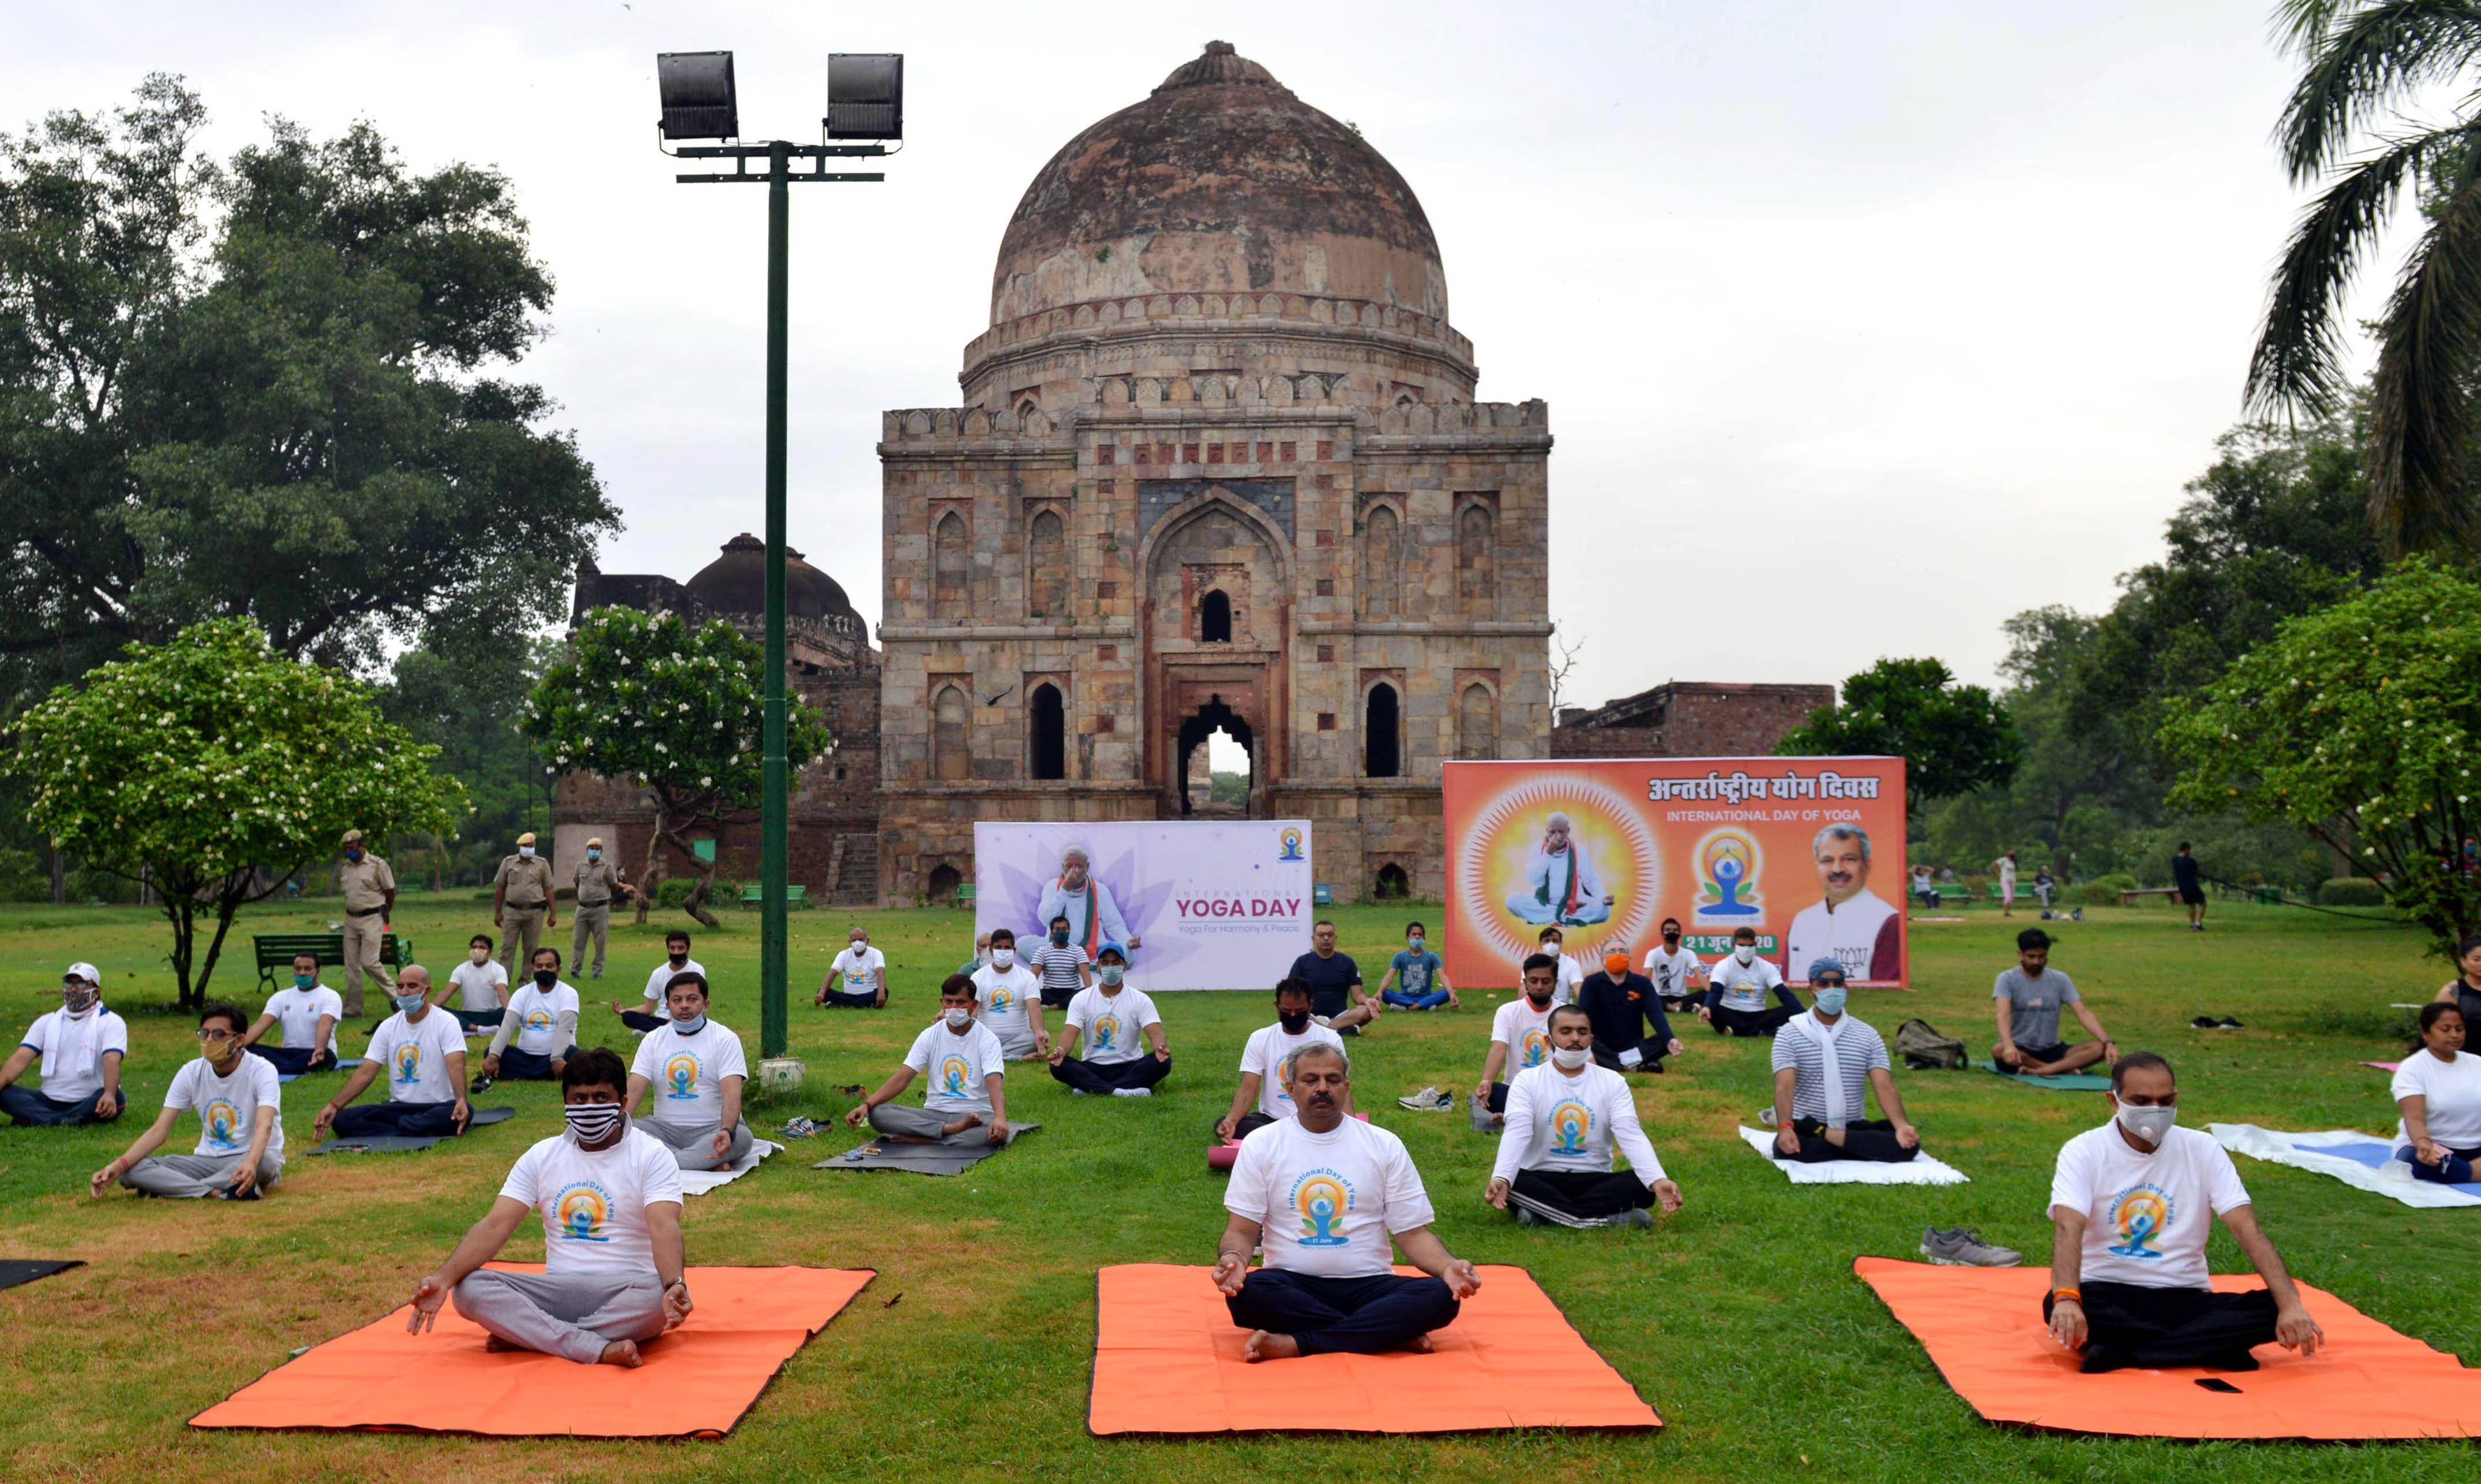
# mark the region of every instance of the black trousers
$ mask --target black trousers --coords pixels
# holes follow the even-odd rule
[[[1727,1032],[1738,1037],[1772,1037],[1799,1011],[1777,1002],[1759,1011],[1745,1011],[1727,1006],[1715,1006],[1710,1012],[1711,1028],[1719,1034]]]
[[[1262,1267],[1247,1274],[1240,1293],[1226,1300],[1236,1326],[1292,1336],[1304,1354],[1334,1352],[1379,1354],[1399,1348],[1409,1341],[1452,1323],[1461,1305],[1442,1279],[1387,1274],[1356,1278],[1324,1278]]]
[[[833,991],[823,992],[821,1003],[828,1007],[877,1008],[877,990],[866,992],[856,992]]]
[[[1845,1142],[1840,1147],[1824,1138],[1826,1124],[1813,1118],[1794,1119],[1792,1127],[1800,1141],[1799,1153],[1787,1157],[1774,1150],[1776,1158],[1808,1163],[1845,1159],[1874,1162],[1907,1162],[1919,1155],[1918,1146],[1906,1148],[1897,1139],[1891,1120],[1853,1120],[1844,1125]]]
[[[1104,1064],[1070,1057],[1051,1067],[1052,1078],[1071,1087],[1091,1094],[1109,1094],[1120,1088],[1150,1087],[1166,1077],[1170,1063],[1148,1053],[1127,1061]]]
[[[1582,1219],[1602,1219],[1654,1204],[1652,1192],[1635,1173],[1623,1171],[1602,1172],[1522,1169],[1511,1183],[1513,1192]]]
[[[2199,1367],[2227,1369],[2255,1369],[2258,1364],[2248,1353],[2252,1346],[2275,1341],[2278,1307],[2272,1293],[2262,1289],[2231,1294],[2191,1288],[2157,1288],[2087,1280],[2079,1286],[2089,1337],[2080,1368],[2088,1373],[2130,1367],[2150,1368]],[[2047,1295],[2043,1301],[2044,1320],[2050,1320],[2054,1299]]]
[[[556,1075],[552,1069],[553,1057],[528,1052],[511,1044],[501,1053],[498,1080],[554,1080]]]
[[[319,1070],[331,1069],[337,1064],[324,1050],[315,1048],[269,1047],[254,1044],[245,1049],[251,1054],[271,1062],[280,1075],[300,1075]]]
[[[1661,1058],[1667,1054],[1667,1043],[1648,1037],[1635,1042],[1633,1047],[1642,1058],[1635,1070],[1650,1072],[1661,1072]],[[1591,1045],[1593,1060],[1599,1065],[1611,1070],[1625,1072],[1629,1070],[1620,1059],[1620,1053],[1630,1048],[1609,1043],[1597,1039]]]
[[[334,1135],[341,1137],[390,1135],[421,1137],[457,1134],[454,1103],[416,1104],[391,1101],[350,1106],[339,1111],[331,1125]]]
[[[1040,999],[1045,1007],[1051,1009],[1064,1009],[1081,990],[1079,985],[1054,986],[1045,984],[1040,991]]]
[[[1232,1137],[1236,1140],[1244,1139],[1257,1130],[1272,1124],[1277,1121],[1261,1111],[1254,1109],[1241,1117],[1234,1128]]]
[[[626,1028],[642,1032],[652,1032],[660,1029],[669,1023],[669,1017],[624,1009],[618,1015]]]

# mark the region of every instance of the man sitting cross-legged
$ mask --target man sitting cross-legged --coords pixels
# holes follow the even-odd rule
[[[1241,1143],[1223,1202],[1230,1215],[1213,1275],[1236,1324],[1250,1329],[1244,1354],[1253,1362],[1329,1352],[1374,1354],[1399,1349],[1427,1352],[1430,1333],[1450,1323],[1480,1282],[1473,1264],[1453,1256],[1430,1230],[1434,1212],[1404,1145],[1395,1133],[1347,1116],[1350,1071],[1342,1048],[1319,1043],[1296,1052],[1288,1089],[1298,1114],[1261,1130]],[[1390,1237],[1428,1277],[1403,1277],[1392,1272]],[[1252,1250],[1263,1242],[1265,1263],[1253,1272],[1248,1265]]]
[[[393,998],[399,1010],[374,1031],[363,1060],[314,1118],[313,1134],[325,1139],[331,1126],[337,1136],[351,1138],[382,1135],[423,1137],[462,1134],[472,1116],[465,1090],[465,1053],[462,1029],[450,1012],[430,1004],[431,978],[423,966],[407,965],[399,972]],[[388,1099],[377,1105],[353,1106],[365,1089],[384,1074]]]
[[[2070,1139],[2057,1156],[2049,1210],[2055,1226],[2050,1289],[2043,1311],[2057,1342],[2080,1353],[2082,1371],[2189,1367],[2253,1371],[2252,1346],[2272,1341],[2312,1356],[2324,1340],[2269,1238],[2262,1233],[2230,1155],[2207,1132],[2176,1127],[2178,1091],[2171,1066],[2156,1054],[2141,1052],[2123,1056],[2111,1070],[2113,1121]],[[2211,1289],[2205,1251],[2213,1216],[2220,1216],[2265,1285],[2261,1289],[2225,1293]]]
[[[1288,1089],[1292,1062],[1302,1048],[1319,1043],[1343,1048],[1342,1037],[1330,1028],[1314,1023],[1312,986],[1298,977],[1287,977],[1277,985],[1274,996],[1279,1022],[1251,1032],[1240,1061],[1240,1080],[1229,1112],[1214,1126],[1216,1139],[1244,1138],[1272,1122],[1297,1114]]]
[[[516,1162],[492,1205],[437,1269],[422,1279],[413,1295],[408,1333],[421,1335],[452,1294],[458,1313],[487,1332],[490,1350],[529,1350],[586,1364],[641,1365],[640,1346],[684,1320],[693,1308],[684,1275],[680,1169],[669,1149],[630,1125],[623,1112],[627,1072],[615,1052],[594,1047],[567,1056],[561,1079],[567,1131],[534,1144]],[[531,1210],[539,1212],[545,1234],[545,1272],[535,1274],[485,1269]]]
[[[1993,1064],[2001,1072],[2033,1076],[2051,1076],[2073,1072],[2106,1058],[2116,1062],[2118,1050],[2067,975],[2048,965],[2052,939],[2036,926],[2018,934],[2020,964],[1996,976],[1993,998],[1997,1035]],[[2074,1046],[2062,1043],[2058,1035],[2061,1007],[2070,1006],[2092,1039]]]
[[[1839,960],[1821,957],[1811,964],[1814,1008],[1786,1022],[1772,1051],[1777,1157],[1810,1164],[1841,1159],[1902,1163],[1918,1157],[1920,1141],[1897,1095],[1885,1044],[1876,1029],[1845,1013],[1847,991],[1844,971]],[[1885,1118],[1874,1122],[1865,1118],[1867,1090],[1875,1090]]]
[[[556,948],[538,947],[531,962],[532,978],[509,998],[506,1011],[490,1043],[481,1072],[471,1090],[479,1094],[499,1080],[548,1080],[560,1078],[567,1055],[574,1052],[581,1008],[579,991],[561,979],[561,957]]]
[[[61,1007],[37,1018],[29,1027],[19,1047],[0,1064],[0,1107],[19,1126],[70,1126],[116,1120],[126,1105],[118,1082],[129,1042],[126,1022],[100,1002],[100,973],[91,962],[69,964],[63,980]],[[40,1057],[40,1090],[19,1085],[17,1080]]]
[[[320,961],[315,952],[296,955],[291,987],[277,990],[266,1002],[260,1017],[238,1038],[238,1049],[270,1061],[279,1074],[299,1075],[335,1067],[339,1059],[334,1031],[343,1015],[342,996],[320,981]],[[281,1025],[283,1043],[279,1048],[261,1045],[261,1039],[270,1029]]]
[[[743,1046],[736,1033],[708,1019],[709,990],[704,975],[683,972],[670,978],[666,992],[670,1023],[640,1040],[628,1080],[627,1106],[634,1111],[652,1095],[652,1107],[636,1127],[675,1152],[680,1169],[705,1171],[730,1166],[748,1154],[755,1138],[741,1114],[746,1066]]]
[[[674,929],[666,934],[666,958],[651,971],[639,1007],[633,1009],[617,1000],[611,1002],[614,1013],[632,1030],[642,1033],[660,1029],[668,1019],[664,992],[673,975],[684,972],[704,973],[703,966],[692,957],[692,937],[686,930]]]
[[[1673,1033],[1653,979],[1631,972],[1631,960],[1625,951],[1608,952],[1601,969],[1584,978],[1575,1003],[1586,1012],[1592,1026],[1591,1054],[1595,1064],[1614,1071],[1663,1072],[1662,1059],[1684,1049]]]
[[[1757,956],[1755,929],[1743,926],[1735,931],[1733,953],[1708,970],[1708,990],[1696,1012],[1700,1021],[1711,1025],[1716,1033],[1743,1037],[1770,1037],[1802,1009],[1798,999],[1786,987],[1782,974],[1771,961]],[[1770,1005],[1765,1002],[1769,993],[1777,1002]]]
[[[1161,1020],[1148,995],[1124,985],[1125,958],[1117,943],[1105,943],[1097,953],[1096,985],[1080,991],[1068,1005],[1064,1026],[1050,1054],[1051,1075],[1075,1093],[1146,1098],[1168,1072],[1170,1054]],[[1073,1056],[1083,1040],[1083,1059]],[[1139,1045],[1141,1033],[1150,1054]]]
[[[1592,1025],[1585,1009],[1564,1004],[1551,1012],[1552,1061],[1519,1074],[1510,1085],[1506,1121],[1486,1199],[1502,1211],[1514,1200],[1520,1223],[1529,1224],[1541,1211],[1588,1222],[1621,1218],[1637,1225],[1653,1224],[1648,1207],[1658,1199],[1667,1213],[1680,1209],[1681,1193],[1665,1174],[1640,1125],[1626,1079],[1594,1061]],[[1630,1171],[1613,1170],[1612,1145],[1628,1155]]]
[[[977,978],[960,974],[949,976],[941,985],[941,1021],[919,1033],[899,1070],[846,1115],[848,1126],[858,1128],[864,1124],[900,1142],[962,1144],[975,1137],[990,1143],[1005,1144],[1005,1051],[998,1038],[978,1019]],[[900,1106],[894,1103],[919,1073],[929,1079],[923,1108]]]
[[[1015,934],[1004,926],[993,930],[984,942],[988,959],[968,971],[977,986],[978,1020],[998,1038],[1009,1058],[1048,1057],[1052,1038],[1045,1025],[1040,976],[1017,958]]]
[[[243,1054],[242,1011],[229,1003],[216,1002],[202,1008],[196,1030],[203,1054],[176,1072],[157,1119],[118,1157],[90,1177],[90,1193],[99,1198],[115,1181],[141,1194],[181,1198],[254,1199],[280,1178],[284,1164],[278,1075],[273,1062]],[[192,1155],[150,1156],[163,1145],[185,1108],[197,1114],[202,1134]]]
[[[1502,1121],[1506,1104],[1509,1083],[1502,1079],[1544,1063],[1550,1051],[1549,1019],[1557,990],[1559,959],[1545,951],[1528,956],[1522,967],[1524,994],[1501,1005],[1495,1013],[1482,1075],[1473,1093],[1486,1107],[1495,1126]]]

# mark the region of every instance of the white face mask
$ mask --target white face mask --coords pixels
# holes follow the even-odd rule
[[[518,854],[525,858],[532,858],[535,852],[535,846],[520,845],[518,848]]]
[[[996,948],[990,950],[990,961],[993,967],[1005,970],[1012,967],[1016,957],[1013,948]]]
[[[1752,964],[1756,955],[1755,946],[1743,945],[1735,947],[1734,956],[1740,965],[1747,966]]]
[[[1560,1047],[1553,1049],[1552,1059],[1556,1067],[1565,1071],[1577,1071],[1584,1067],[1590,1060],[1590,1051],[1584,1048]]]
[[[960,1032],[966,1028],[973,1019],[973,1011],[966,1007],[956,1006],[945,1008],[943,1012],[944,1021],[950,1029]]]
[[[2138,1106],[2122,1104],[2117,1106],[2116,1117],[2126,1131],[2150,1146],[2158,1146],[2176,1123],[2176,1106]]]

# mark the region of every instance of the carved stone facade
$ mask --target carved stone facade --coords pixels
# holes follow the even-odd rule
[[[1250,815],[1312,819],[1318,876],[1348,902],[1386,881],[1432,898],[1445,892],[1439,763],[1457,756],[1541,757],[1549,752],[1546,568],[1550,435],[1544,404],[1476,404],[1472,345],[1450,326],[1439,250],[1414,193],[1357,132],[1301,102],[1262,68],[1216,42],[1144,99],[1073,139],[1033,180],[1007,228],[993,283],[991,328],[965,348],[961,406],[891,411],[883,419],[882,891],[894,902],[971,878],[975,820],[1174,818],[1187,809],[1193,750],[1219,725],[1251,752]]]
[[[1773,755],[1784,736],[1806,722],[1813,712],[1835,705],[1836,690],[1831,685],[1671,682],[1596,708],[1562,708],[1552,735],[1552,755],[1559,758],[1745,757]]]

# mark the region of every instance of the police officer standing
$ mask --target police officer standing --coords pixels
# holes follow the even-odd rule
[[[343,1014],[355,1018],[363,1012],[363,976],[369,973],[392,995],[395,991],[395,976],[381,960],[382,944],[398,887],[388,864],[366,850],[362,831],[349,828],[341,837],[342,858],[338,870],[338,883],[345,912],[342,929],[342,953],[345,975]]]
[[[536,854],[535,833],[527,832],[517,836],[517,853],[503,858],[494,879],[493,924],[502,931],[502,960],[513,984],[519,981],[519,965],[525,965],[530,978],[532,961],[544,928],[558,926],[551,865]]]
[[[628,891],[615,865],[607,859],[600,836],[588,839],[585,854],[575,872],[572,950],[569,960],[573,972],[585,970],[588,940],[591,935],[593,955],[590,977],[600,979],[604,969],[609,920],[614,898]]]

